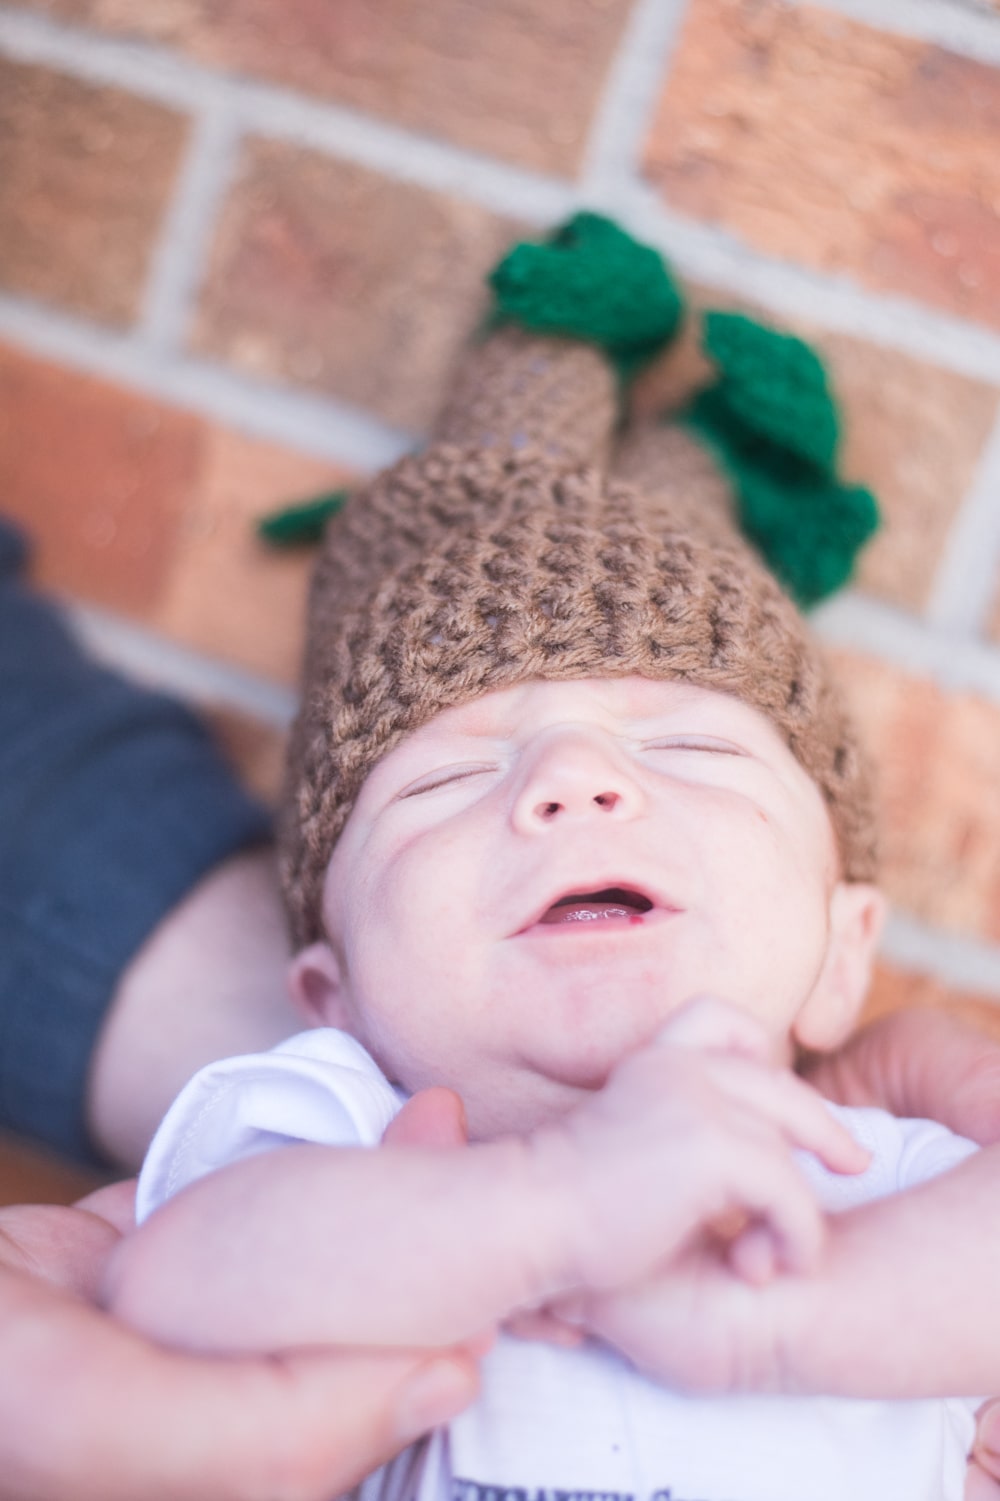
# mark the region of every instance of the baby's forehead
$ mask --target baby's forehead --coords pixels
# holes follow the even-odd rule
[[[760,728],[764,733],[778,734],[763,714],[731,694],[678,680],[644,678],[635,675],[616,678],[588,678],[565,680],[532,679],[442,710],[404,738],[403,744],[419,741],[489,738],[508,739],[536,725],[578,722],[583,719],[625,726],[675,719],[738,729]]]

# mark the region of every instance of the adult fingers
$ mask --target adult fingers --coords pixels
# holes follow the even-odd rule
[[[973,1021],[942,1008],[912,1007],[882,1017],[856,1032],[838,1052],[810,1062],[808,1078],[829,1098],[848,1105],[878,1105],[898,1115],[930,1117],[985,1146],[1000,1140],[1000,1047],[995,1037]]]
[[[63,1206],[29,1204],[0,1208],[0,1266],[15,1272],[21,1272],[94,1301],[107,1258],[120,1239],[119,1232],[103,1218],[89,1212]]]
[[[476,1368],[469,1356],[352,1355],[311,1351],[258,1359],[197,1358],[155,1347],[83,1302],[31,1278],[0,1272],[0,1319],[5,1333],[0,1358],[0,1501],[198,1501],[210,1494],[217,1501],[323,1500],[346,1489],[432,1425],[449,1420],[476,1395]]]
[[[437,1147],[463,1146],[468,1139],[463,1101],[455,1091],[441,1086],[435,1086],[419,1092],[406,1102],[384,1133],[383,1142],[389,1145],[413,1145]]]
[[[106,1185],[92,1192],[76,1202],[73,1207],[101,1217],[123,1234],[135,1227],[135,1201],[137,1178],[132,1178]]]

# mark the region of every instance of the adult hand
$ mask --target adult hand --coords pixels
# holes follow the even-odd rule
[[[899,1115],[933,1118],[984,1146],[1000,1141],[1000,1045],[994,1035],[965,1016],[945,1009],[910,1007],[891,1013],[858,1030],[837,1053],[813,1060],[805,1072],[810,1081],[830,1098],[844,1104],[881,1106]],[[1000,1402],[991,1402],[981,1410],[973,1458],[968,1471],[965,1501],[1000,1501]]]
[[[964,1016],[941,1008],[911,1007],[886,1015],[858,1031],[837,1053],[809,1060],[805,1076],[829,1098],[845,1105],[878,1105],[900,1116],[932,1118],[984,1146],[1000,1140],[1000,1041]]]
[[[475,1397],[476,1366],[467,1351],[439,1356],[336,1354],[313,1350],[263,1358],[202,1358],[155,1346],[112,1319],[87,1301],[129,1206],[129,1189],[116,1185],[70,1209],[38,1205],[0,1210],[0,1501],[198,1501],[209,1495],[223,1501],[291,1498],[322,1501],[345,1490],[434,1425],[448,1421]]]

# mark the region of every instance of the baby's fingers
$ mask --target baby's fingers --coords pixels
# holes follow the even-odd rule
[[[813,1088],[785,1070],[762,1067],[738,1058],[719,1058],[711,1063],[712,1078],[718,1087],[781,1130],[790,1145],[813,1153],[832,1171],[842,1173],[861,1173],[870,1163],[870,1154],[850,1133]]]
[[[725,1052],[761,1060],[767,1059],[770,1044],[766,1030],[754,1017],[729,1003],[710,995],[692,997],[672,1014],[657,1036],[656,1042],[693,1050]]]
[[[733,1269],[747,1280],[766,1281],[775,1268],[793,1272],[805,1272],[815,1264],[824,1243],[826,1228],[825,1218],[804,1178],[792,1160],[768,1150],[751,1149],[744,1154],[744,1161],[733,1164],[738,1172],[738,1202],[748,1219],[748,1226],[734,1242],[747,1241],[747,1259],[744,1265],[742,1253],[736,1257]],[[774,1251],[765,1250],[765,1242]]]

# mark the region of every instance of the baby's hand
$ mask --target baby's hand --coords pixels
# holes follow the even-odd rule
[[[570,1264],[566,1269],[566,1282],[595,1291],[623,1287],[663,1269],[696,1244],[722,1244],[741,1276],[763,1281],[774,1268],[804,1271],[818,1255],[824,1236],[824,1218],[791,1153],[794,1148],[810,1150],[834,1171],[855,1172],[867,1166],[867,1154],[829,1113],[818,1094],[788,1071],[767,1062],[767,1036],[751,1018],[720,1001],[702,997],[681,1008],[653,1042],[619,1064],[603,1089],[554,1126],[538,1132],[532,1141],[567,1217]]]

